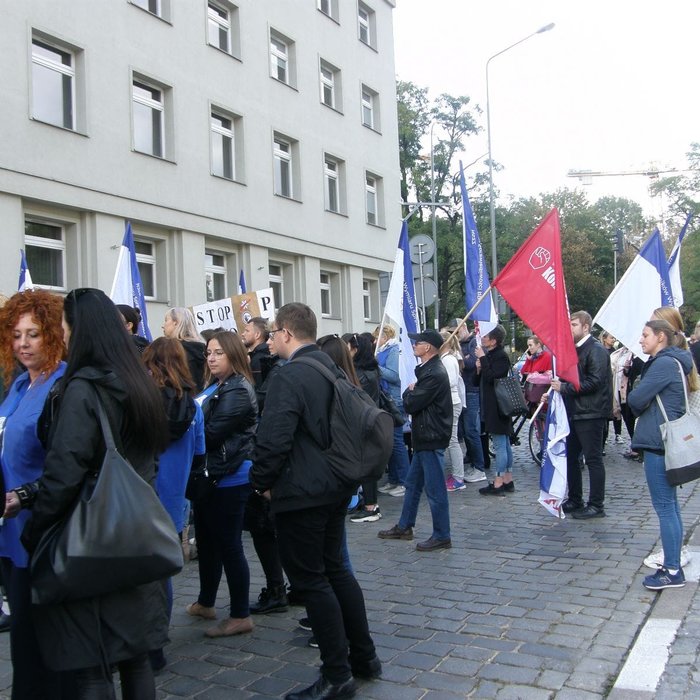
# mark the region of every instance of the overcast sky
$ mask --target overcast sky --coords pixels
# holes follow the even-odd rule
[[[485,64],[489,57],[552,21],[555,29],[535,36],[492,61],[489,70],[493,158],[505,167],[494,179],[502,195],[529,196],[563,187],[581,186],[576,179],[565,177],[569,168],[612,172],[686,166],[685,154],[691,142],[700,140],[700,77],[697,38],[700,21],[700,3],[695,0],[478,0],[397,0],[394,18],[396,69],[399,78],[430,89],[431,98],[443,92],[468,96],[485,111],[481,117],[482,133],[468,139],[465,164],[487,152]],[[662,203],[649,197],[647,176],[598,177],[585,189],[591,201],[608,194],[634,198],[649,213],[659,214]]]

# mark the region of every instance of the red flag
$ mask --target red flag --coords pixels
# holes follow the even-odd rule
[[[558,211],[554,207],[526,240],[492,283],[516,313],[550,350],[556,359],[556,371],[559,376],[579,389],[578,360],[571,332],[569,311],[561,255],[560,227]]]

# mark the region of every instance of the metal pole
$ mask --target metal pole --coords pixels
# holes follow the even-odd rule
[[[435,184],[434,173],[434,158],[433,135],[433,129],[436,123],[433,121],[430,128],[430,145],[431,149],[430,154],[431,182],[431,200],[432,204],[431,211],[432,236],[434,245],[434,267],[435,273],[434,275],[438,291],[434,304],[434,328],[437,330],[439,326],[439,271],[437,251],[436,214]]]
[[[426,324],[425,296],[424,276],[423,269],[423,256],[424,254],[422,249],[424,244],[418,242],[419,269],[421,288],[421,304],[423,320],[424,329]]]
[[[524,42],[536,35],[550,30],[554,28],[554,23],[550,23],[500,51],[490,57],[486,63],[486,101],[489,175],[490,222],[491,245],[492,267],[492,282],[498,274],[496,230],[495,223],[495,198],[493,180],[493,165],[491,139],[490,103],[489,94],[489,63],[495,58]],[[494,290],[494,305],[497,309],[497,297],[495,287]]]

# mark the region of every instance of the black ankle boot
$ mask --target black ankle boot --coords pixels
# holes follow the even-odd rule
[[[286,587],[283,585],[270,588],[263,588],[258,598],[258,603],[250,606],[250,614],[265,614],[273,612],[285,612],[288,608],[288,601],[286,593]]]

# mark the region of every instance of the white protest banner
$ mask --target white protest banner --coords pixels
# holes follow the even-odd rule
[[[242,294],[223,299],[205,303],[192,307],[198,331],[200,332],[207,329],[221,328],[237,332],[254,317],[261,317],[270,320],[274,317],[274,300],[272,288],[268,288],[250,293]]]

